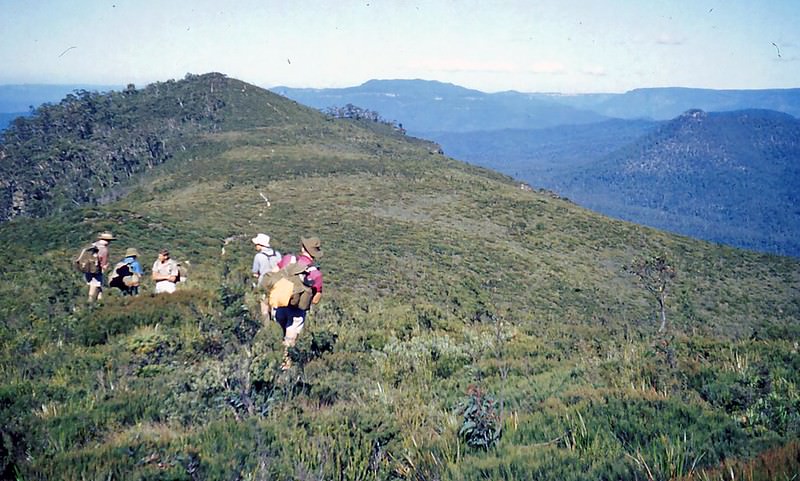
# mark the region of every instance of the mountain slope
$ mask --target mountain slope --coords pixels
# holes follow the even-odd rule
[[[239,128],[242,117],[258,112],[262,122],[283,123],[288,116],[287,111],[299,122],[306,115],[291,102],[276,96],[265,97],[263,90],[253,88],[220,75],[209,74],[202,76],[188,76],[184,82],[167,81],[153,84],[142,90],[133,88],[105,94],[83,91],[67,95],[59,104],[46,104],[38,108],[31,117],[18,118],[3,134],[0,146],[0,221],[19,216],[40,216],[77,205],[102,203],[124,194],[127,181],[136,175],[185,152],[188,144],[196,143],[203,133]],[[233,91],[239,100],[232,103]]]
[[[655,128],[658,123],[640,120],[617,120],[589,124],[551,127],[546,129],[482,131],[464,133],[444,132],[431,134],[429,138],[439,143],[447,154],[456,158],[501,172],[536,186],[548,188],[552,186],[552,178],[560,173],[581,169],[601,159],[608,154],[636,140]]]
[[[553,187],[584,205],[608,214],[697,237],[738,246],[799,256],[800,244],[796,240],[800,231],[800,199],[795,189],[800,183],[800,121],[788,115],[776,112],[753,110],[724,113],[707,113],[694,109],[664,125],[652,133],[609,155],[598,163],[562,176]]]
[[[396,121],[414,135],[426,135],[431,132],[461,132],[515,128],[541,128],[555,125],[588,123],[603,120],[603,116],[550,101],[531,98],[515,92],[507,92],[491,94],[439,82],[418,80],[372,80],[360,86],[340,89],[297,89],[285,87],[276,87],[271,90],[306,105],[320,109],[351,104],[379,112],[383,118]]]
[[[176,89],[204,100],[212,84],[225,101],[214,113],[213,129],[198,130],[176,155],[132,177],[127,195],[105,205],[76,207],[36,219],[15,218],[0,225],[2,278],[0,289],[1,446],[2,476],[29,479],[500,479],[537,477],[541,479],[643,479],[654,469],[664,479],[690,473],[658,460],[678,450],[700,470],[727,463],[736,474],[768,470],[752,458],[761,452],[781,469],[795,469],[800,373],[795,344],[799,338],[800,264],[795,260],[716,246],[600,216],[559,198],[525,189],[504,176],[436,154],[435,144],[407,137],[384,123],[335,120],[239,81],[212,74],[177,82]],[[312,311],[293,357],[296,367],[283,373],[280,329],[256,318],[259,294],[250,289],[254,233],[268,232],[279,251],[295,251],[299,235],[318,234],[323,240],[324,301]],[[69,266],[71,256],[100,230],[115,232],[111,258],[119,258],[126,247],[137,247],[147,269],[161,246],[168,246],[177,260],[192,262],[188,282],[174,295],[153,296],[149,278],[140,297],[127,299],[111,291],[102,305],[84,307],[85,286]],[[656,332],[655,301],[623,270],[636,256],[667,255],[678,273],[667,301],[668,333]],[[180,104],[165,102],[135,113],[157,125],[181,114]]]

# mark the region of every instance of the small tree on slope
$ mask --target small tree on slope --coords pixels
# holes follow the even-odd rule
[[[630,265],[625,267],[625,271],[635,276],[641,285],[656,298],[659,306],[661,325],[659,331],[665,331],[667,322],[666,317],[666,299],[672,283],[676,276],[676,270],[665,254],[641,258],[634,259]]]

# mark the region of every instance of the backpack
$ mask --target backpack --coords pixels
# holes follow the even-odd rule
[[[184,282],[188,281],[188,266],[185,264],[188,264],[188,260],[187,262],[176,262],[178,272],[176,276],[175,283]]]
[[[124,291],[131,287],[139,286],[140,282],[140,276],[132,272],[130,268],[130,264],[120,260],[114,267],[111,275],[109,279],[109,286],[117,288]]]
[[[101,272],[101,268],[98,256],[97,257],[98,248],[92,245],[82,249],[78,255],[74,260],[73,263],[75,267],[79,272],[91,274],[97,274]]]
[[[267,257],[270,266],[270,270],[276,266],[281,259],[281,254],[277,251],[270,248],[271,254],[267,254],[264,250],[260,250],[256,255],[263,255]],[[258,287],[263,287],[265,280],[270,272],[266,274],[261,276],[258,283]]]
[[[294,291],[294,285],[289,278],[285,271],[282,270],[265,276],[265,286],[268,286],[268,302],[271,307],[276,308],[289,306],[290,301]]]
[[[308,279],[308,273],[318,269],[314,266],[304,266],[297,263],[293,263],[288,265],[276,272],[268,274],[264,279],[264,286],[268,293],[268,302],[270,306],[274,308],[283,307],[296,307],[302,310],[307,310],[310,308],[312,299],[315,293]]]

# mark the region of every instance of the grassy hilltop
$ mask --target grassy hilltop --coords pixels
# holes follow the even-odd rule
[[[113,158],[87,155],[69,165],[47,156],[63,172],[57,177],[26,170],[25,158],[7,154],[1,167],[23,179],[52,182],[51,191],[70,192],[58,179],[91,178],[69,169],[101,166],[113,181],[92,185],[93,198],[30,196],[32,209],[0,225],[0,318],[0,424],[0,477],[10,479],[253,479],[447,479],[731,479],[788,479],[800,469],[800,356],[800,262],[713,245],[602,217],[549,194],[522,188],[507,177],[439,155],[435,144],[404,136],[389,124],[332,119],[265,90],[213,73],[110,96],[126,114],[127,131],[110,133],[105,120],[88,118],[92,133],[76,140],[65,129],[54,141],[117,152],[138,144],[127,133],[146,131],[166,147],[149,166],[145,151],[131,150],[124,176]],[[317,235],[323,240],[325,292],[292,354],[296,367],[281,372],[280,329],[257,320],[257,293],[250,288],[249,270],[254,250],[249,238],[266,231],[281,252],[296,250],[301,235]],[[149,281],[138,299],[112,294],[92,309],[84,306],[85,288],[69,261],[100,230],[113,230],[112,258],[120,258],[126,247],[137,247],[148,272],[159,247],[168,246],[177,260],[191,262],[189,281],[174,295],[153,296]],[[658,333],[657,302],[623,269],[636,258],[665,254],[677,271],[667,302],[668,331]],[[50,152],[51,144],[4,145],[4,152]],[[102,196],[113,203],[90,205]]]

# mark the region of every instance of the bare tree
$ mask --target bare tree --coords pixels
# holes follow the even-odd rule
[[[659,331],[665,331],[667,322],[666,317],[666,299],[672,283],[676,276],[676,270],[665,254],[641,258],[637,258],[633,260],[629,266],[625,266],[625,271],[635,276],[638,280],[641,286],[654,296],[658,303],[660,312],[661,325]]]

